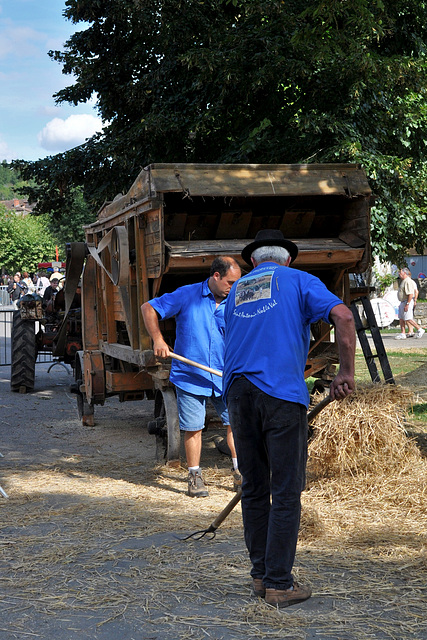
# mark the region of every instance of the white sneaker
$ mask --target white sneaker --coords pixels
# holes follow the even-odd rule
[[[406,339],[406,334],[402,333],[400,333],[394,338],[397,340],[401,340]]]
[[[415,338],[421,338],[425,332],[426,331],[422,328],[420,328],[417,332],[415,336]]]

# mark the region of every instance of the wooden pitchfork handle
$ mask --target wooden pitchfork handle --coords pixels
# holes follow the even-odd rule
[[[170,352],[170,357],[208,372],[220,377],[224,376],[222,372],[188,359],[183,356]],[[307,418],[308,424],[313,421],[316,416],[333,400],[329,395],[321,401],[308,413]]]
[[[334,400],[332,397],[328,395],[322,400],[314,406],[312,410],[307,414],[307,421],[309,425],[314,419],[328,404]]]
[[[213,369],[209,367],[188,359],[180,355],[170,352],[170,357],[172,358],[201,369],[208,372],[218,376],[222,378],[223,374],[221,371]]]

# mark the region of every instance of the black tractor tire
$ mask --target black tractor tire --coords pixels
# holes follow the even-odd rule
[[[21,318],[20,310],[13,312],[13,317],[11,337],[11,389],[16,392],[25,393],[33,389],[35,380],[35,364],[37,356],[35,328],[35,322],[31,320],[25,320]]]

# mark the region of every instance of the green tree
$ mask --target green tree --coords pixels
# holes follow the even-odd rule
[[[64,205],[67,215],[57,215],[57,211],[51,211],[49,215],[49,225],[52,232],[58,240],[64,247],[67,242],[84,241],[85,236],[83,227],[96,219],[96,213],[92,211],[84,198],[82,187],[73,187],[67,192],[66,201]]]
[[[21,179],[19,172],[4,160],[0,163],[0,200],[10,200],[19,197],[19,190],[25,183]]]
[[[12,212],[8,212],[4,206],[0,204],[0,269],[3,268],[6,272],[13,273],[17,270],[30,272],[36,270],[38,262],[51,261],[55,259],[55,249],[56,241],[51,234],[48,222],[42,217],[37,218],[30,215],[22,217]]]
[[[26,177],[34,177],[40,185],[48,186],[51,199],[80,184],[84,189],[84,197],[95,208],[120,192],[126,191],[142,167],[152,162],[252,162],[256,163],[333,162],[361,162],[366,168],[377,197],[372,230],[374,250],[380,257],[395,260],[413,245],[427,245],[425,177],[427,113],[426,102],[427,72],[427,3],[419,0],[330,0],[324,3],[317,0],[207,0],[195,3],[178,0],[67,0],[65,16],[75,23],[84,21],[90,25],[69,38],[63,51],[50,52],[52,58],[63,65],[63,73],[73,75],[73,83],[55,95],[58,102],[82,103],[96,95],[99,114],[107,124],[103,132],[76,149],[33,163],[17,163]]]
[[[96,215],[84,198],[82,186],[74,186],[72,182],[65,185],[60,185],[50,182],[44,171],[43,177],[36,186],[27,186],[20,189],[21,193],[27,195],[31,202],[37,203],[32,214],[44,216],[49,225],[52,234],[63,245],[68,242],[84,240],[83,225],[89,224],[95,220]]]

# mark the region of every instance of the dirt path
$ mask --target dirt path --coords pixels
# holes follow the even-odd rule
[[[192,500],[186,496],[186,471],[156,466],[154,440],[145,429],[153,408],[149,402],[121,404],[113,398],[96,411],[96,427],[82,427],[77,419],[74,398],[68,393],[69,375],[58,365],[47,374],[47,366],[39,366],[35,393],[23,395],[9,393],[9,369],[0,368],[0,483],[10,499],[1,498],[0,563],[2,571],[0,606],[0,639],[85,640],[176,640],[207,638],[218,640],[277,639],[308,640],[426,639],[425,604],[425,545],[426,519],[420,520],[416,494],[402,506],[391,497],[385,514],[381,510],[372,486],[359,522],[354,519],[354,499],[335,494],[332,486],[312,486],[304,495],[304,507],[296,570],[297,578],[312,584],[314,595],[307,603],[280,612],[251,597],[248,560],[242,535],[240,504],[219,529],[216,539],[182,543],[177,537],[208,526],[233,495],[229,459],[217,452],[212,438],[223,431],[213,424],[205,434],[203,461],[210,487],[209,499]]]

